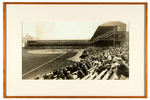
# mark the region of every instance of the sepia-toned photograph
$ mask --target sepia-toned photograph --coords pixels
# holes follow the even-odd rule
[[[129,78],[129,33],[128,24],[121,21],[109,21],[104,23],[100,23],[84,21],[56,21],[54,20],[50,22],[46,21],[41,22],[23,21],[22,24],[22,28],[23,32],[22,37],[22,79],[37,80],[128,80]]]

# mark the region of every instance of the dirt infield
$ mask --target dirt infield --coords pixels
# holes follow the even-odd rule
[[[74,56],[70,58],[67,59],[69,60],[77,62],[80,62],[81,58],[80,57],[82,54],[84,50],[85,49],[78,49],[73,51],[78,53]]]

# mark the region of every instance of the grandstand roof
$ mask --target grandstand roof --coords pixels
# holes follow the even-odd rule
[[[126,25],[126,24],[120,21],[112,21],[99,25],[102,26],[117,26],[122,25]]]
[[[122,22],[118,21],[112,21],[99,25],[91,39],[92,41],[95,40],[100,40],[98,39],[108,37],[112,35],[112,33],[115,33],[113,32],[117,30],[117,27],[115,26],[124,26],[122,27],[126,26],[126,24]],[[126,30],[126,27],[123,29]]]

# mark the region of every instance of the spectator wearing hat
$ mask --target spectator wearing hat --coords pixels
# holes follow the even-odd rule
[[[74,79],[73,75],[69,72],[71,71],[67,71],[66,79]]]

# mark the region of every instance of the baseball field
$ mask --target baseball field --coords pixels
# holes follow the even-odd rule
[[[75,57],[73,56],[77,55],[78,51],[76,50],[68,49],[70,50],[64,50],[60,49],[62,50],[46,49],[24,49],[23,47],[22,52],[22,79],[34,79],[38,74],[41,78],[44,74],[51,72],[49,71],[53,71],[55,69],[59,69],[63,67],[67,67],[66,66],[71,64],[75,62],[73,61],[68,59]]]

